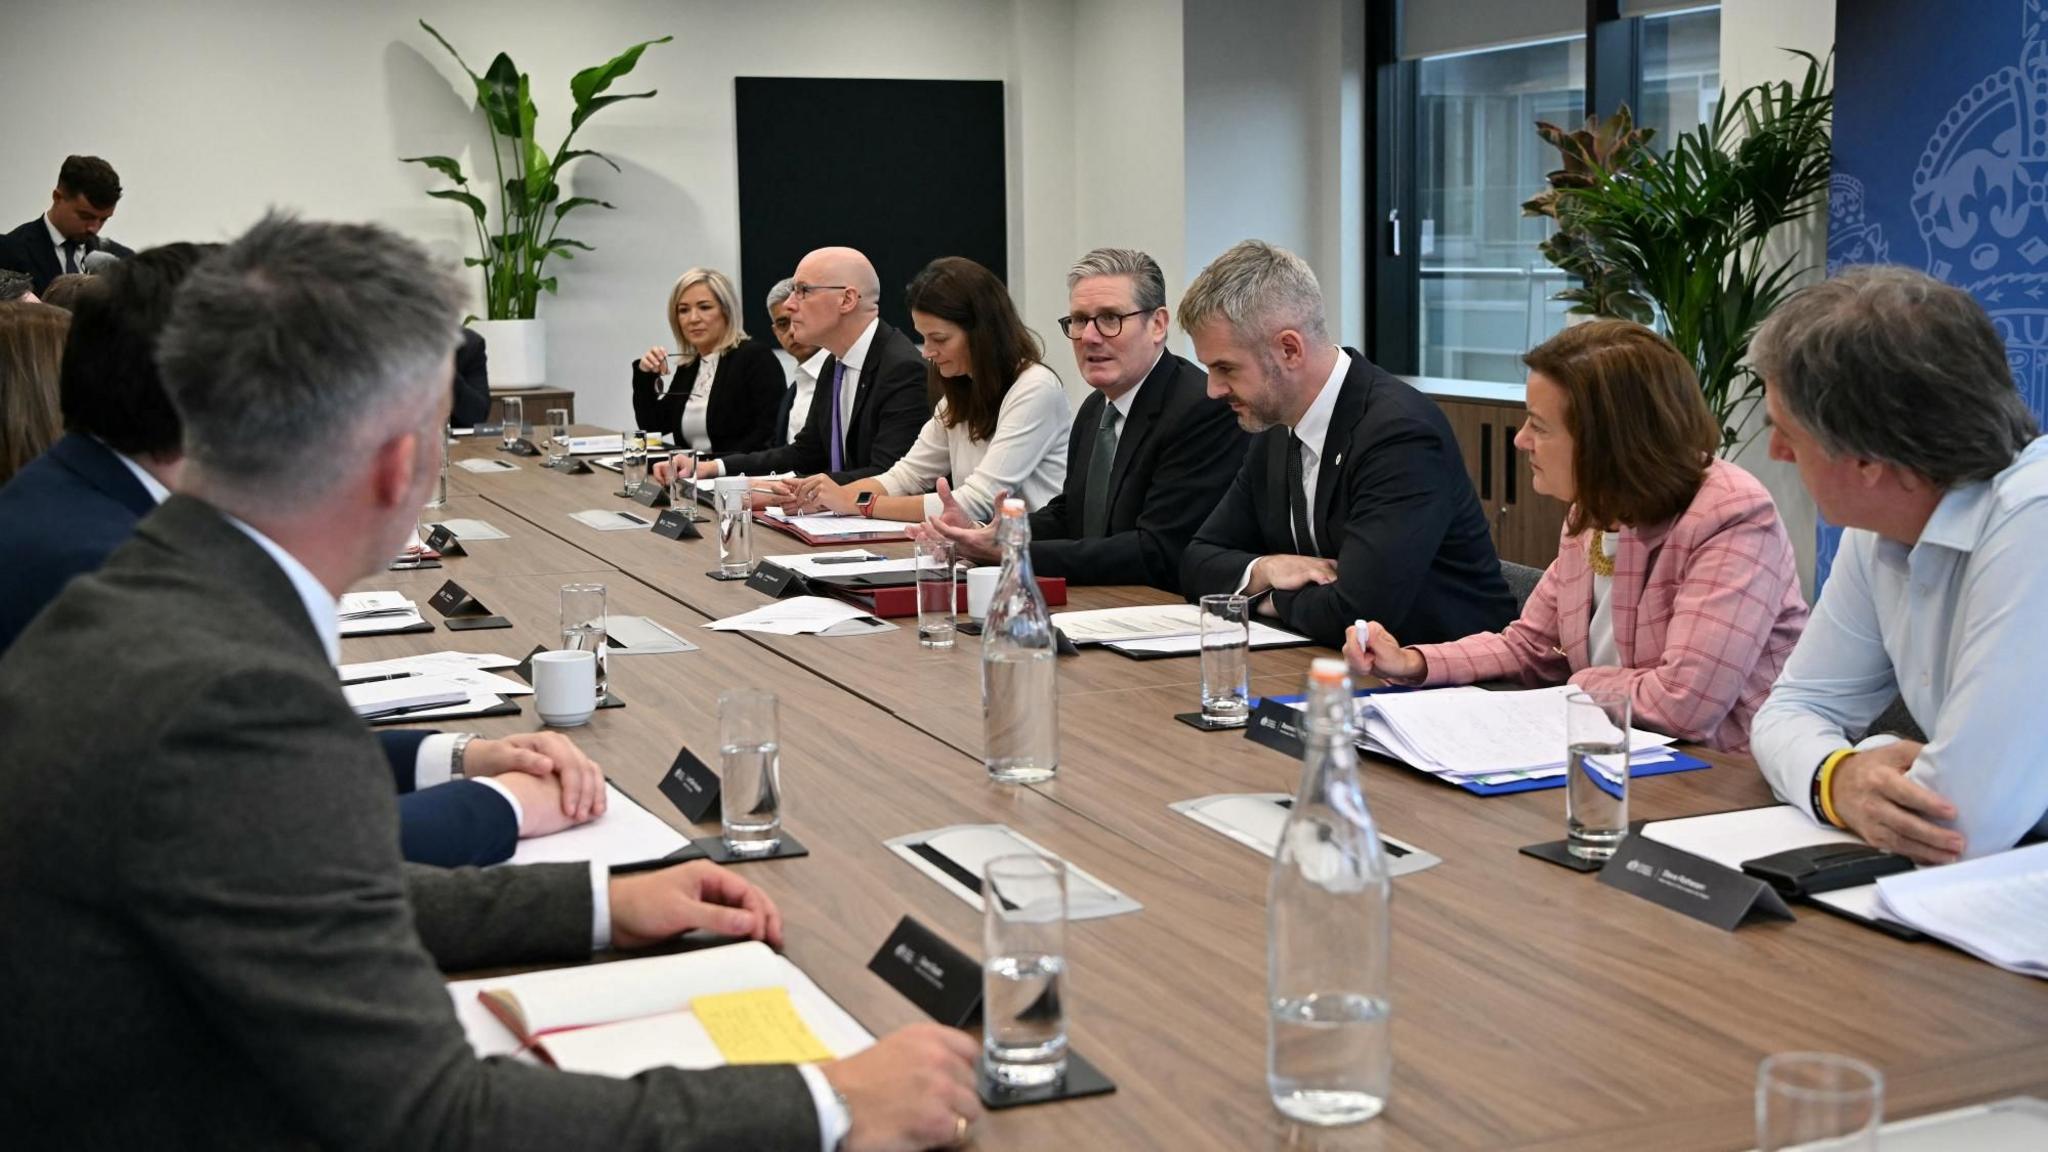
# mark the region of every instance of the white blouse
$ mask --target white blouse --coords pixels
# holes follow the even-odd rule
[[[1620,667],[1620,660],[1613,627],[1612,592],[1613,577],[1600,575],[1597,570],[1593,574],[1593,610],[1589,625],[1589,662],[1592,667]],[[1618,553],[1619,531],[1608,531],[1600,533],[1600,548],[1605,560],[1612,564]]]
[[[944,510],[934,490],[939,477],[950,476],[955,497],[963,511],[983,523],[993,518],[996,490],[1005,489],[1037,511],[1061,492],[1066,473],[1071,414],[1066,394],[1053,370],[1035,363],[1023,371],[1002,400],[994,435],[986,441],[972,440],[966,422],[950,428],[944,424],[945,402],[941,401],[910,450],[879,478],[885,492],[893,497],[926,492],[926,513],[935,517]]]
[[[698,357],[699,365],[695,380],[681,416],[680,430],[685,446],[704,452],[711,448],[708,432],[707,417],[712,388],[720,357],[719,352]]]

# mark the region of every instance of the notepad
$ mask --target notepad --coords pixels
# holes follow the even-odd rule
[[[1202,638],[1198,632],[1181,635],[1105,641],[1104,646],[1119,653],[1136,656],[1165,656],[1198,655],[1202,647]],[[1249,648],[1253,650],[1310,645],[1313,640],[1253,620],[1249,627]]]
[[[1539,689],[1493,692],[1471,686],[1362,696],[1356,702],[1360,747],[1433,773],[1455,778],[1482,778],[1545,771],[1563,774],[1567,750],[1565,699],[1578,690],[1569,684]],[[1659,756],[1674,738],[1631,728],[1629,741],[1632,758]]]
[[[764,509],[763,515],[812,537],[837,537],[868,536],[898,532],[904,527],[901,523],[882,521],[860,516],[842,516],[823,514],[789,516],[778,507]]]
[[[721,631],[743,631],[781,635],[818,634],[833,626],[867,617],[867,609],[837,599],[815,596],[800,596],[773,602],[745,613],[709,622],[704,627]]]
[[[1118,641],[1135,641],[1200,636],[1200,607],[1188,604],[1129,607],[1055,613],[1051,616],[1052,624],[1077,645]]]
[[[542,863],[593,861],[608,867],[628,866],[666,859],[688,847],[691,841],[610,783],[606,784],[606,812],[595,820],[545,836],[519,840],[512,856],[500,866]]]
[[[689,1007],[728,1065],[806,1063],[829,1060],[834,1057],[799,1016],[786,988],[771,987],[699,997],[692,1000]]]

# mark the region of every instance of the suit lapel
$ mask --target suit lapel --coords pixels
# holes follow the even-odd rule
[[[1560,579],[1558,594],[1559,625],[1559,643],[1573,669],[1590,666],[1590,626],[1593,577],[1587,559],[1586,549],[1590,533],[1564,539],[1556,562]]]
[[[1610,593],[1613,598],[1612,617],[1617,656],[1622,667],[1636,667],[1633,643],[1636,635],[1636,623],[1653,556],[1670,530],[1671,521],[1647,529],[1623,531],[1617,539],[1614,575],[1610,585]]]
[[[1369,363],[1358,351],[1345,349],[1350,358],[1350,366],[1343,380],[1319,456],[1317,489],[1314,521],[1318,531],[1318,549],[1333,558],[1342,533],[1342,516],[1338,511],[1337,493],[1346,486],[1342,480],[1345,468],[1350,462],[1350,445],[1354,431],[1365,414],[1372,385]],[[1333,531],[1333,514],[1339,518]]]
[[[859,427],[861,419],[868,406],[873,389],[868,386],[877,379],[885,349],[894,333],[894,329],[885,322],[877,320],[876,332],[869,345],[865,362],[858,370],[854,403],[847,422],[849,442],[847,447],[850,456],[853,446],[852,442],[853,430]]]
[[[1151,432],[1169,398],[1167,394],[1178,367],[1176,356],[1168,351],[1163,351],[1159,361],[1141,384],[1138,394],[1120,435],[1114,457],[1106,503],[1112,509],[1115,505],[1122,485],[1146,438]]]
[[[1261,434],[1265,445],[1268,476],[1267,485],[1270,506],[1265,518],[1266,534],[1270,550],[1282,553],[1297,553],[1300,549],[1294,541],[1286,460],[1286,454],[1293,451],[1287,427],[1276,425]]]
[[[1084,507],[1093,459],[1093,447],[1102,413],[1107,402],[1100,391],[1091,391],[1078,410],[1073,429],[1075,434],[1070,442],[1068,482],[1072,487],[1071,499],[1076,502],[1077,509]]]
[[[139,518],[155,510],[156,501],[109,447],[90,437],[79,433],[68,433],[48,450],[53,460],[110,498],[118,502]]]

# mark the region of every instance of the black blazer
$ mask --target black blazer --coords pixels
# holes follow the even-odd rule
[[[1064,577],[1075,584],[1146,584],[1172,592],[1181,590],[1181,558],[1189,540],[1222,498],[1243,459],[1249,440],[1226,403],[1206,397],[1206,374],[1196,365],[1166,350],[1140,387],[1120,434],[1111,472],[1105,535],[1085,538],[1082,524],[1095,436],[1107,401],[1099,390],[1084,400],[1073,422],[1064,490],[1030,518],[1033,565],[1039,575]]]
[[[751,337],[720,355],[705,422],[712,452],[725,453],[762,449],[776,443],[776,417],[781,411],[786,379],[772,343]],[[636,360],[632,370],[633,405],[639,429],[675,434],[681,444],[681,417],[697,378],[702,360],[694,359],[678,368],[666,396],[655,396],[660,377],[640,369]]]
[[[469,427],[488,420],[491,407],[486,340],[472,328],[464,327],[454,355],[454,394],[449,423],[454,427]]]
[[[1273,605],[1284,626],[1331,647],[1342,645],[1345,629],[1358,619],[1378,620],[1404,643],[1442,642],[1506,626],[1518,613],[1447,418],[1432,401],[1348,348],[1351,364],[1341,386],[1322,450],[1316,505],[1310,512],[1322,555],[1337,558],[1337,582],[1273,594]],[[1202,526],[1187,549],[1183,566],[1184,590],[1189,598],[1236,589],[1249,562],[1263,555],[1295,553],[1285,481],[1289,428],[1275,427],[1257,435],[1225,499]]]
[[[0,237],[0,268],[30,274],[33,292],[40,294],[52,280],[63,273],[61,262],[51,243],[44,216],[40,215]],[[92,251],[104,251],[124,259],[134,256],[133,251],[111,239],[95,236],[87,239],[81,246],[78,255],[80,261]]]
[[[830,474],[834,481],[841,484],[883,473],[911,448],[932,412],[933,402],[926,392],[926,365],[916,345],[886,322],[879,320],[860,373],[851,417],[846,428],[842,470]],[[808,475],[827,471],[830,461],[829,446],[831,381],[837,369],[837,357],[831,357],[823,364],[806,421],[791,444],[721,458],[729,474],[762,474],[785,471]],[[786,385],[777,367],[778,392]]]

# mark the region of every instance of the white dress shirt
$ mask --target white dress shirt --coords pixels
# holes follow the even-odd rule
[[[681,416],[680,433],[687,446],[701,452],[710,450],[711,444],[708,433],[707,415],[713,385],[721,354],[714,352],[697,358],[699,368]]]
[[[1036,511],[1062,492],[1072,417],[1066,394],[1056,375],[1042,364],[1031,364],[1021,373],[1002,400],[994,433],[986,442],[972,439],[967,421],[948,428],[943,420],[948,408],[942,399],[908,452],[878,478],[886,494],[897,496],[926,493],[926,514],[940,516],[944,506],[933,490],[939,477],[951,476],[955,499],[966,514],[983,523],[993,518],[996,490],[1006,489]]]
[[[786,377],[796,390],[789,409],[786,439],[792,443],[806,420],[825,363],[830,357],[829,352],[820,349],[807,360],[798,363],[784,352],[780,357],[787,360]]]
[[[1321,460],[1334,408],[1350,365],[1349,354],[1340,347],[1336,349],[1335,363],[1331,372],[1301,418],[1290,431],[1300,442],[1304,495],[1312,540],[1296,542],[1297,555],[1310,555],[1315,544],[1314,535]],[[1250,582],[1253,568],[1261,557],[1247,564],[1234,591],[1241,594]]]
[[[1845,531],[1827,583],[1780,678],[1752,723],[1752,751],[1779,798],[1809,811],[1813,777],[1823,761],[1871,723],[1898,693],[1930,740],[1906,776],[1954,803],[1969,857],[2008,849],[2029,832],[2048,833],[2048,773],[2040,766],[2041,748],[2048,743],[2048,710],[2041,707],[2041,684],[2048,679],[2048,437],[2034,439],[1997,477],[1946,492],[1912,547],[1855,528]]]
[[[46,212],[43,218],[55,252],[56,264],[60,275],[75,271],[83,272],[83,259],[88,250],[86,241],[79,241],[73,248],[73,258],[78,268],[66,268],[64,245],[68,242],[66,238],[50,221]]]
[[[1601,575],[1596,568],[1593,572],[1592,612],[1589,624],[1589,664],[1596,667],[1619,667],[1621,663],[1613,627],[1612,575]],[[1599,534],[1599,546],[1604,557],[1610,564],[1618,554],[1619,532],[1604,531]]]
[[[1113,430],[1114,440],[1120,445],[1121,437],[1128,424],[1137,397],[1143,386],[1145,380],[1156,367],[1164,352],[1163,348],[1143,377],[1121,396],[1109,402],[1118,411],[1118,420]],[[1092,444],[1093,429],[1088,441]]]
[[[859,376],[877,331],[879,317],[870,320],[854,343],[850,346],[845,356],[839,357],[835,372],[843,368],[839,401],[839,420],[841,447],[843,453],[845,438],[849,431],[858,390]],[[821,362],[815,355],[810,363],[819,366],[813,372],[820,372],[817,382],[818,387],[831,388],[831,380],[821,374]],[[726,476],[724,461],[714,461],[716,476]],[[820,431],[820,436],[829,437],[831,430],[829,421]],[[796,419],[793,411],[793,428],[801,428],[802,421]],[[828,443],[826,451],[829,461],[830,447]],[[821,350],[820,355],[829,355]]]

